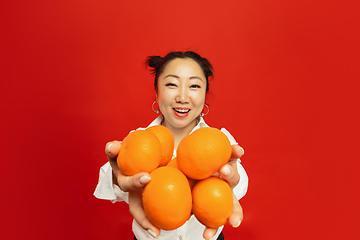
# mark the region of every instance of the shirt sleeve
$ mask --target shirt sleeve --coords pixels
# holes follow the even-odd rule
[[[100,169],[99,178],[94,194],[94,196],[100,199],[109,200],[114,203],[124,201],[128,203],[128,192],[123,192],[117,185],[113,184],[112,176],[113,176],[112,170],[109,162],[105,163]],[[233,191],[238,200],[246,194],[248,186],[248,177],[242,165],[240,159],[238,159],[237,164],[237,169],[240,175],[240,180],[238,184],[234,187]],[[220,129],[228,138],[232,146],[238,143],[233,137],[225,128]]]
[[[237,169],[239,173],[240,177],[240,180],[238,184],[234,187],[233,191],[238,200],[240,199],[246,194],[248,186],[248,177],[245,170],[241,164],[241,162],[240,158],[238,159],[237,160]],[[232,135],[224,128],[221,129],[221,130],[228,138],[231,144],[232,145],[236,145],[238,144]]]
[[[109,162],[108,162],[100,168],[99,179],[99,180],[94,193],[94,196],[100,199],[109,200],[114,203],[117,202],[124,201],[128,203],[128,192],[123,192],[117,185],[113,184],[112,175],[112,170]]]

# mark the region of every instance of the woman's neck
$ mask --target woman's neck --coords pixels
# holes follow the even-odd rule
[[[197,124],[197,119],[196,119],[184,128],[177,128],[170,124],[168,124],[167,123],[165,120],[165,118],[161,124],[166,127],[172,132],[174,139],[174,145],[175,151],[183,138],[190,134],[193,129]]]

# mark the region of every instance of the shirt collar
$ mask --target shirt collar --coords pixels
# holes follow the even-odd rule
[[[150,124],[147,128],[152,127],[150,126],[161,125],[161,123],[163,120],[163,115],[162,114],[160,115],[154,120]]]
[[[191,132],[191,133],[200,128],[205,127],[209,127],[205,122],[203,118],[200,116],[199,116],[197,125],[195,126]],[[150,126],[160,125],[163,120],[163,116],[162,114],[158,116],[147,128],[152,127]]]
[[[203,118],[200,116],[199,117],[198,122],[197,124],[190,133],[190,134],[196,130],[203,127],[209,127],[205,122]]]

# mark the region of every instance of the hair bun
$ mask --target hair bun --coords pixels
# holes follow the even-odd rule
[[[163,57],[159,56],[149,56],[147,59],[148,66],[152,67],[150,68],[155,68],[160,64],[163,59]]]

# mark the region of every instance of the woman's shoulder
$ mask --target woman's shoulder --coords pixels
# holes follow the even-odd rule
[[[221,128],[220,131],[224,133],[227,137],[229,140],[231,144],[232,145],[236,145],[238,144],[235,139],[226,128]],[[212,127],[208,125],[207,125],[203,118],[201,116],[200,119],[198,126],[199,124],[199,127]]]
[[[236,145],[238,144],[235,139],[230,133],[227,129],[223,128],[221,128],[220,131],[224,133],[227,137],[229,140],[231,144],[232,145]]]
[[[137,130],[145,130],[150,127],[152,126],[161,125],[161,123],[163,119],[163,115],[159,115],[156,119],[151,122],[147,127],[140,127],[136,129]],[[134,130],[130,131],[132,132],[136,130]]]

